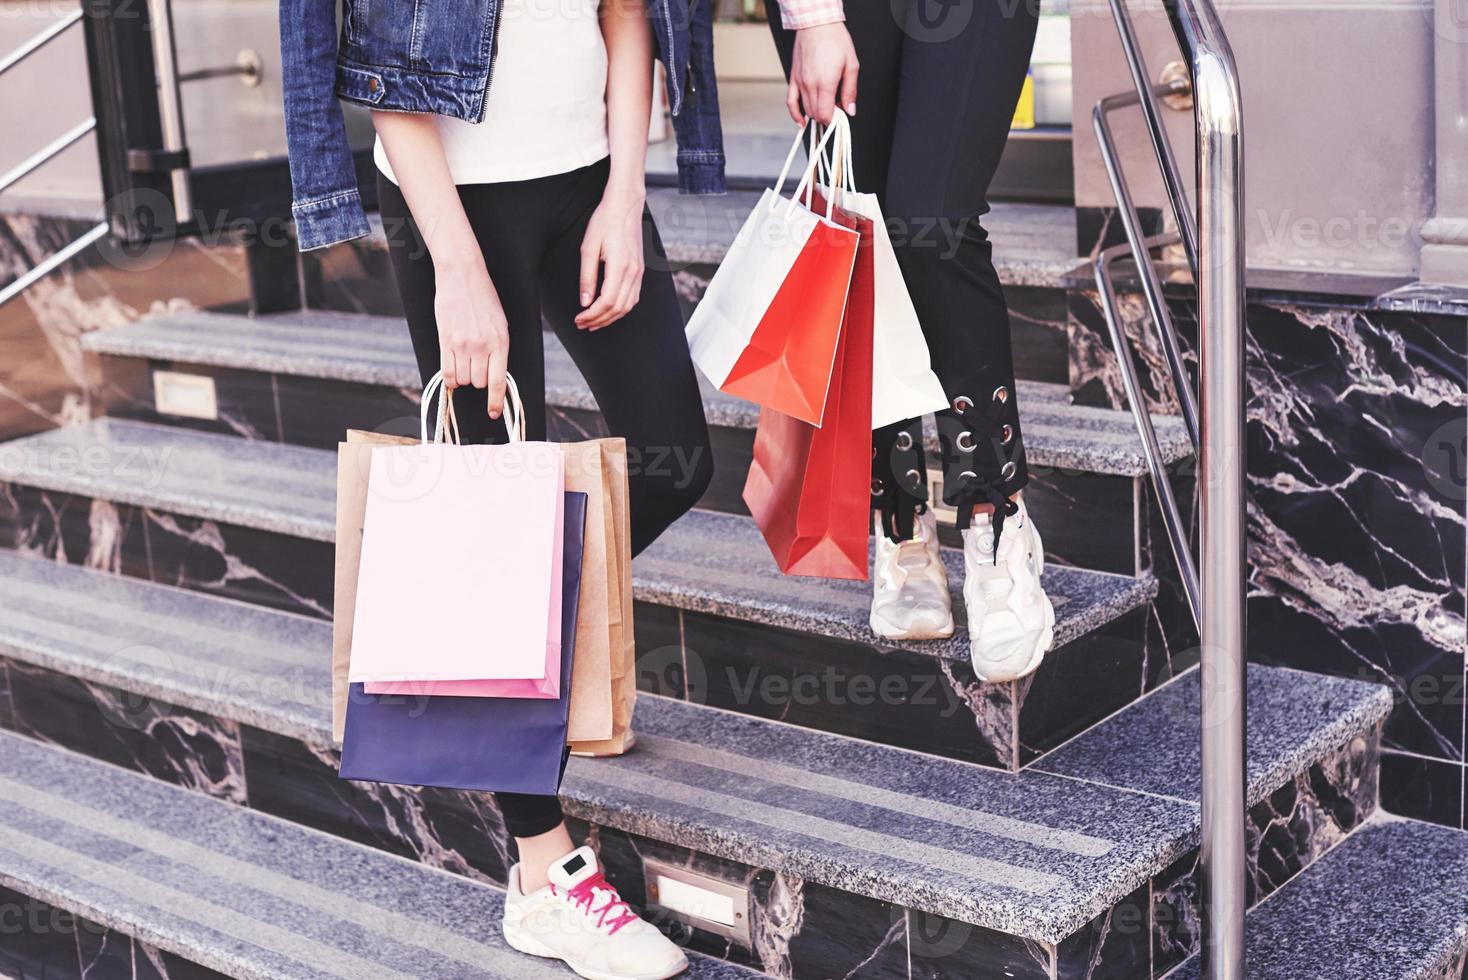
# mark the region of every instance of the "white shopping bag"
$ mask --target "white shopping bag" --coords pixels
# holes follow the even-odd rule
[[[948,407],[948,399],[932,367],[929,349],[888,233],[878,199],[874,194],[857,192],[851,185],[854,173],[848,140],[844,145],[847,155],[838,163],[845,187],[836,192],[841,208],[871,220],[873,227],[873,256],[875,287],[872,420],[873,429],[929,414]],[[814,146],[810,156],[817,161],[818,176],[826,178],[820,186],[829,199],[832,194],[828,171]]]
[[[858,192],[843,194],[841,204],[846,209],[873,221],[874,318],[872,425],[874,429],[890,424],[922,416],[948,407],[948,399],[939,380],[932,369],[929,349],[886,228],[876,195]]]
[[[834,201],[829,199],[825,215],[812,212],[808,202],[814,179],[814,162],[808,165],[792,200],[780,196],[801,142],[797,135],[775,188],[766,190],[740,230],[685,327],[693,362],[719,389],[819,426],[822,421],[859,235],[833,219]],[[830,127],[821,141],[822,148],[834,135],[844,142],[845,127]]]

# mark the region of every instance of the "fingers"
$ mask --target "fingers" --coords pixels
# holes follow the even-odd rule
[[[615,258],[606,264],[601,293],[593,305],[576,317],[576,325],[583,329],[595,330],[609,325],[624,316],[634,307],[640,298],[641,285],[644,268],[643,263]]]
[[[787,93],[786,106],[791,117],[797,125],[802,126],[806,125],[806,118],[801,106],[800,88],[793,79],[787,86]]]
[[[488,412],[490,419],[499,419],[502,415],[506,389],[507,353],[503,350],[497,349],[490,352],[486,362],[486,379]]]
[[[840,91],[841,103],[847,115],[852,116],[856,114],[857,92],[857,84],[859,64],[854,55],[847,58],[840,85]]]
[[[591,305],[595,291],[600,254],[600,250],[593,242],[583,242],[580,252],[580,269],[578,287],[578,296],[581,307],[585,308]]]
[[[486,388],[488,383],[488,367],[489,363],[487,351],[482,350],[470,353],[470,383],[477,388]]]
[[[807,113],[819,123],[826,125],[830,123],[834,113],[836,92],[835,81],[820,80],[802,83],[802,102]]]

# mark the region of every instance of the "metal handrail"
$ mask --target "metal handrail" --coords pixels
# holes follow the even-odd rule
[[[1200,896],[1203,926],[1202,965],[1206,980],[1244,980],[1246,887],[1245,788],[1246,745],[1245,448],[1243,174],[1242,105],[1236,63],[1221,24],[1209,0],[1164,0],[1172,30],[1187,62],[1194,100],[1196,219],[1194,226],[1145,66],[1123,0],[1110,0],[1137,93],[1198,290],[1199,376],[1198,394],[1199,552],[1196,605],[1201,643],[1201,784]],[[1096,260],[1098,285],[1145,450],[1151,423],[1116,307],[1109,267],[1120,249]],[[1127,222],[1128,244],[1148,289],[1151,243],[1141,237],[1139,223]],[[1181,569],[1193,560],[1176,513],[1169,517],[1164,503],[1164,519]],[[1180,399],[1191,383],[1168,357]],[[1104,135],[1105,109],[1097,106],[1098,136]],[[1154,432],[1150,451],[1159,462]],[[1159,472],[1149,455],[1155,486]]]
[[[1134,412],[1153,487],[1157,497],[1171,548],[1178,561],[1183,590],[1194,621],[1201,626],[1201,605],[1198,574],[1187,533],[1167,470],[1150,413],[1145,410],[1146,399],[1141,387],[1130,344],[1119,317],[1112,313],[1116,308],[1116,292],[1110,269],[1115,260],[1133,251],[1133,245],[1129,242],[1105,249],[1095,259],[1094,270],[1103,309],[1109,312],[1106,318],[1127,398],[1131,406],[1142,406],[1144,410]],[[1143,251],[1177,243],[1180,239],[1175,232],[1144,239]],[[1150,260],[1143,267],[1151,269]]]
[[[0,60],[0,75],[2,75],[83,19],[83,10],[79,8],[55,23],[39,32]]]
[[[1123,106],[1152,104],[1137,93],[1124,93],[1101,99],[1093,109],[1093,126],[1109,180],[1118,203],[1118,210],[1138,271],[1150,313],[1158,327],[1159,339],[1174,381],[1182,418],[1195,450],[1199,447],[1197,412],[1192,385],[1182,354],[1180,341],[1162,292],[1162,286],[1149,256],[1141,220],[1126,182],[1109,123],[1109,112]],[[1178,94],[1190,92],[1190,83],[1179,81],[1149,88],[1149,93]]]
[[[0,289],[0,308],[110,232],[105,220],[89,229],[76,239]],[[96,129],[96,117],[88,117],[0,177],[0,193],[5,190]],[[6,73],[83,19],[85,11],[81,7],[36,34],[0,60],[0,76]]]
[[[1126,93],[1139,103],[1157,159],[1159,168],[1188,261],[1195,274],[1198,267],[1196,225],[1183,184],[1182,177],[1164,128],[1157,96],[1172,94],[1153,84],[1126,4],[1113,1],[1110,5],[1136,93]]]

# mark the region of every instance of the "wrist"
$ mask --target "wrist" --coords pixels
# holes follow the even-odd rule
[[[646,200],[645,179],[641,172],[634,175],[620,175],[614,172],[609,179],[602,195],[604,201],[626,207],[634,207],[640,210]]]
[[[457,238],[435,241],[430,247],[430,255],[436,274],[440,276],[462,275],[484,266],[483,256],[475,239],[470,235],[467,240]]]

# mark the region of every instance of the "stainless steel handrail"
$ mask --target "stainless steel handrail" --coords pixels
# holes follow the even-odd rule
[[[1150,103],[1136,93],[1123,93],[1101,99],[1093,109],[1093,126],[1111,187],[1118,203],[1118,211],[1134,258],[1151,315],[1158,328],[1159,339],[1174,381],[1181,414],[1195,450],[1199,447],[1197,411],[1190,376],[1183,358],[1180,341],[1162,291],[1161,283],[1149,256],[1142,224],[1124,175],[1109,123],[1109,112],[1124,106]],[[1182,81],[1154,87],[1165,95],[1191,91],[1188,83]]]
[[[1202,964],[1206,980],[1244,980],[1246,887],[1245,788],[1246,742],[1245,442],[1243,174],[1242,104],[1235,58],[1210,0],[1164,0],[1172,29],[1187,62],[1194,102],[1196,221],[1189,207],[1123,0],[1110,0],[1138,97],[1198,289],[1199,376],[1198,406],[1199,548],[1198,598],[1202,682],[1200,896],[1203,925]],[[1129,342],[1120,327],[1108,272],[1114,254],[1097,260],[1098,285],[1121,362],[1130,367]],[[1151,421],[1133,371],[1123,379],[1145,444]],[[1128,227],[1129,246],[1141,269],[1151,265],[1149,246],[1137,227]],[[1181,568],[1191,562],[1191,551],[1173,534],[1180,520],[1168,529]],[[1188,377],[1170,364],[1180,395],[1189,385]]]
[[[0,60],[0,75],[2,75],[83,19],[83,10],[78,8],[53,24],[39,32]]]
[[[182,151],[186,146],[179,75],[172,15],[171,0],[148,0],[149,17],[158,84],[158,101],[163,149],[167,151]],[[192,194],[189,170],[180,167],[172,170],[171,179],[176,221],[181,225],[189,223],[193,219]]]
[[[103,222],[94,226],[63,248],[54,253],[0,289],[0,308],[107,234],[109,230],[109,223]],[[95,129],[96,119],[89,117],[34,153],[0,178],[1,193]],[[80,7],[29,39],[0,60],[0,75],[4,74],[83,19],[84,10]]]
[[[1195,220],[1185,191],[1181,174],[1165,131],[1157,96],[1168,93],[1160,91],[1154,86],[1134,30],[1129,11],[1124,2],[1113,1],[1110,5],[1122,47],[1134,85],[1135,97],[1141,108],[1172,210],[1190,266],[1197,273],[1197,234]]]
[[[1177,558],[1185,597],[1195,622],[1201,627],[1201,607],[1198,572],[1194,562],[1186,526],[1182,518],[1160,445],[1140,383],[1129,340],[1116,310],[1116,293],[1110,266],[1119,258],[1133,251],[1133,245],[1129,242],[1105,249],[1097,257],[1093,265],[1097,285],[1128,401],[1133,406],[1141,406],[1142,410],[1133,410],[1153,486],[1162,512],[1163,522],[1173,553]],[[1177,243],[1180,237],[1174,232],[1145,239],[1142,251]]]

